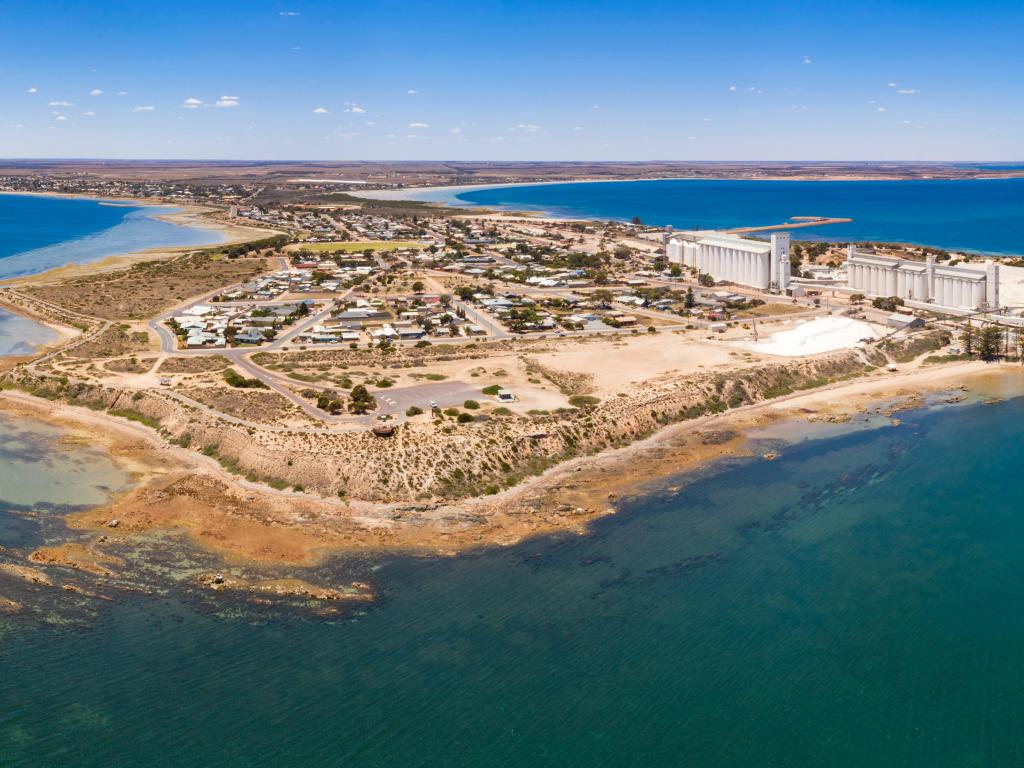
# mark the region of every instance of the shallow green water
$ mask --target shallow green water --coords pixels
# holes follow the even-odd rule
[[[0,415],[0,509],[6,506],[58,505],[91,506],[102,503],[111,493],[123,489],[129,482],[129,478],[102,450],[78,441],[67,441],[63,430],[32,420],[15,419]]]
[[[902,424],[789,446],[777,461],[739,461],[681,488],[636,499],[584,538],[562,536],[453,559],[368,558],[332,567],[371,580],[384,591],[381,604],[341,622],[317,622],[293,613],[216,612],[186,589],[168,596],[124,598],[105,608],[83,630],[14,621],[0,638],[0,760],[3,766],[655,766],[1020,766],[1024,756],[1024,508],[1019,495],[1024,457],[1024,399],[1005,402],[901,414]]]

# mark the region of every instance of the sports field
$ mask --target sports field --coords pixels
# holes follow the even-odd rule
[[[298,244],[298,249],[317,252],[347,252],[351,253],[364,251],[368,249],[376,251],[399,249],[421,249],[426,246],[422,243],[407,241],[339,241],[335,242],[304,243]]]

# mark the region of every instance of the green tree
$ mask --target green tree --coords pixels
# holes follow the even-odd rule
[[[872,301],[872,305],[876,308],[891,312],[895,311],[898,306],[904,305],[904,301],[900,298],[895,296],[891,296],[887,297],[877,297]]]
[[[975,330],[972,325],[969,317],[961,335],[961,342],[963,346],[964,353],[968,355],[974,355],[975,337]]]
[[[1002,353],[1003,345],[1003,331],[1001,327],[997,325],[992,324],[983,326],[979,334],[978,347],[979,356],[983,359],[990,360],[998,356]]]
[[[350,395],[349,410],[355,414],[364,414],[376,407],[375,398],[371,395],[363,384],[357,384],[351,390]]]

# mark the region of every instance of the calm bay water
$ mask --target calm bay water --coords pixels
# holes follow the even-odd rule
[[[678,228],[724,228],[781,223],[794,216],[820,216],[852,218],[852,223],[794,230],[794,238],[919,243],[945,248],[996,254],[1024,254],[1024,179],[990,180],[819,181],[669,180],[531,185],[466,190],[448,198],[448,202],[537,211],[572,217],[628,220],[636,216],[651,225],[672,225]]]
[[[0,763],[6,766],[439,766],[948,766],[1019,766],[1024,760],[1024,671],[1020,663],[1024,641],[1024,511],[1017,493],[1024,456],[1024,398],[987,405],[965,405],[901,413],[901,426],[863,429],[787,446],[777,461],[739,460],[628,502],[586,537],[558,536],[448,560],[374,556],[337,561],[314,575],[370,578],[382,592],[382,602],[341,622],[322,622],[291,614],[217,614],[184,588],[163,597],[125,597],[104,608],[84,631],[9,619],[0,647]],[[19,485],[17,473],[4,476],[0,498]]]
[[[57,340],[58,336],[57,332],[42,324],[0,308],[0,356],[30,354],[41,345],[48,344]]]
[[[43,271],[70,263],[83,263],[107,257],[159,247],[198,246],[220,242],[224,237],[214,230],[179,226],[153,217],[178,210],[172,207],[113,204],[101,200],[25,195],[0,195],[0,280]]]

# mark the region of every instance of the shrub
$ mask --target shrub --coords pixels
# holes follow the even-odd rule
[[[353,387],[350,394],[351,399],[349,405],[349,410],[355,414],[364,414],[376,407],[376,402],[374,397],[369,393],[364,385],[358,384]]]
[[[230,387],[241,388],[268,389],[267,385],[256,378],[248,378],[241,376],[238,372],[231,368],[226,368],[223,373],[223,378]]]
[[[497,395],[497,394],[501,388],[499,384],[495,384],[489,386],[482,389],[482,393],[486,395],[493,396]]]
[[[574,395],[569,398],[569,404],[576,408],[586,408],[595,406],[600,402],[599,398],[585,395]]]
[[[464,408],[471,410],[475,410],[480,408],[480,404],[477,401],[469,399],[469,400],[464,401]]]
[[[416,406],[411,406],[406,410],[406,415],[410,417],[422,414],[423,410]]]
[[[457,422],[461,424],[470,422],[474,421],[474,417],[470,414],[464,413],[460,413],[457,418]]]
[[[889,297],[877,297],[872,302],[873,307],[886,311],[895,311],[898,306],[904,305],[904,301],[900,298],[896,296],[891,296]]]

